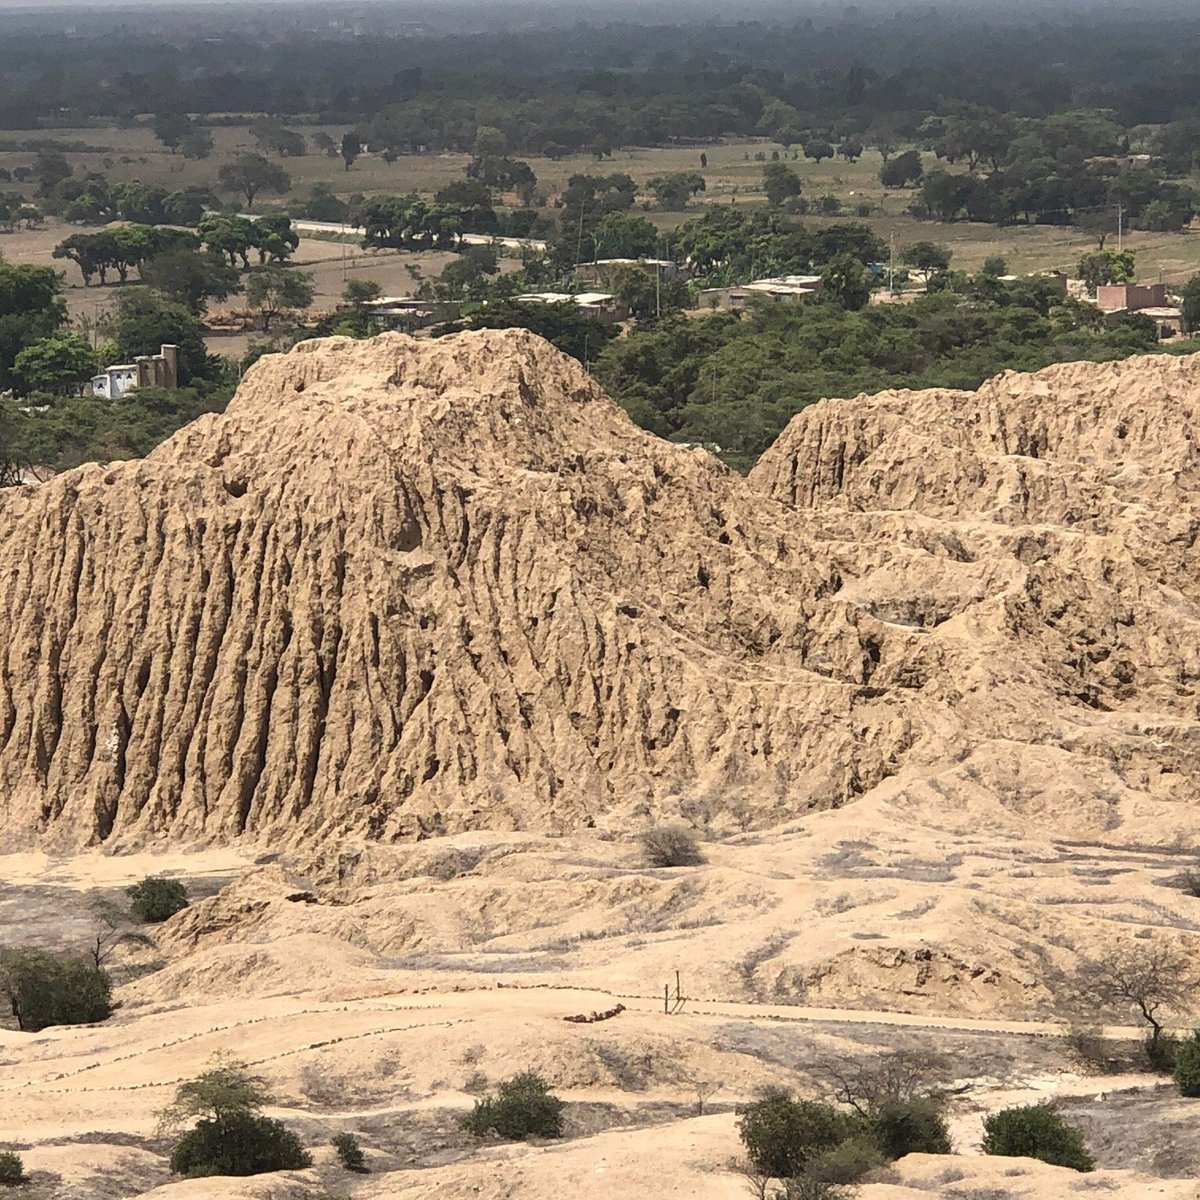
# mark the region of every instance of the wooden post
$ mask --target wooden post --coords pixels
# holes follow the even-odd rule
[[[664,985],[664,1013],[669,1015],[670,1010],[669,1003],[669,983]]]

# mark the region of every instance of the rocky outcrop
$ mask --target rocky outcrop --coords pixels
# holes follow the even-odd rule
[[[799,416],[747,483],[703,452],[669,445],[637,429],[576,364],[529,334],[484,332],[431,342],[399,337],[311,342],[256,364],[225,414],[200,419],[140,462],[88,467],[0,498],[0,807],[5,841],[77,844],[265,838],[283,846],[350,832],[388,841],[468,829],[626,828],[654,817],[760,825],[851,800],[884,782],[968,772],[963,787],[1003,778],[1021,744],[1069,770],[1041,769],[1034,792],[1044,808],[1087,778],[1108,797],[1087,819],[1102,829],[1192,798],[1200,769],[1193,685],[1200,667],[1195,621],[1193,398],[1200,393],[1200,367],[1188,359],[1060,367],[1033,377],[1003,376],[976,395],[940,392],[822,402]]]

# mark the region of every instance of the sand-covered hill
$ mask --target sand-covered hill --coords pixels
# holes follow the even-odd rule
[[[225,414],[199,420],[142,462],[90,466],[0,499],[0,814],[5,842],[74,845],[266,837],[285,845],[330,832],[397,840],[463,830],[622,830],[669,815],[718,829],[762,827],[886,787],[931,788],[950,811],[989,796],[1066,834],[1165,839],[1192,826],[1197,777],[1194,427],[1200,368],[1194,359],[1151,358],[1001,377],[975,395],[941,392],[822,402],[798,416],[747,482],[702,451],[671,446],[637,429],[576,364],[529,334],[485,332],[432,342],[398,336],[317,341],[260,361]]]

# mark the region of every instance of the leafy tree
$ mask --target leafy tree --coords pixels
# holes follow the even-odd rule
[[[339,144],[327,131],[319,130],[311,135],[312,142],[317,151],[327,157],[336,158],[339,154]]]
[[[76,264],[80,271],[85,286],[90,286],[92,278],[100,273],[102,285],[110,265],[110,259],[105,249],[108,244],[100,235],[74,234],[55,245],[51,256],[56,259],[68,259]]]
[[[1189,330],[1195,330],[1200,328],[1200,274],[1192,276],[1183,289],[1181,306],[1186,325]]]
[[[217,175],[221,190],[239,193],[246,197],[247,206],[252,212],[255,198],[260,194],[285,194],[291,186],[291,177],[280,165],[271,162],[260,154],[245,154],[238,157],[234,162],[222,165]]]
[[[863,144],[859,141],[852,139],[847,139],[840,144],[837,151],[838,155],[850,163],[857,162],[864,152]]]
[[[781,1179],[801,1175],[812,1159],[836,1147],[847,1138],[850,1126],[846,1116],[831,1106],[811,1101],[794,1099],[789,1093],[780,1089],[768,1089],[760,1099],[739,1109],[737,1124],[738,1132],[752,1164],[766,1175]]]
[[[699,192],[706,190],[706,182],[702,176],[694,172],[674,172],[669,174],[652,178],[647,181],[647,187],[654,194],[659,208],[668,211],[675,211],[685,208],[689,199]]]
[[[175,153],[183,139],[191,128],[191,121],[187,114],[179,111],[168,111],[154,114],[152,125],[155,136],[169,151]]]
[[[44,391],[54,393],[66,390],[91,378],[96,372],[96,355],[86,339],[76,334],[56,334],[56,335],[33,342],[18,353],[14,362],[14,370],[26,391]]]
[[[1097,250],[1084,255],[1078,263],[1077,270],[1079,276],[1087,286],[1090,295],[1095,295],[1098,286],[1130,282],[1134,277],[1134,251]]]
[[[244,270],[249,268],[249,252],[254,247],[256,238],[254,222],[244,217],[212,214],[206,217],[199,224],[197,232],[205,247],[211,252],[227,256],[231,266],[237,267],[239,260]]]
[[[548,1082],[535,1073],[526,1071],[500,1084],[496,1092],[476,1101],[474,1111],[463,1119],[464,1128],[478,1138],[492,1131],[509,1140],[523,1140],[531,1136],[553,1138],[562,1137],[564,1102],[550,1092]]]
[[[1189,1098],[1200,1097],[1200,1029],[1192,1033],[1190,1037],[1181,1041],[1176,1048],[1173,1074],[1174,1080],[1181,1096]]]
[[[52,267],[26,264],[10,264],[0,259],[0,391],[15,386],[18,381],[15,376],[15,359],[22,349],[36,341],[56,334],[65,322],[66,310],[60,277]]]
[[[219,254],[210,250],[201,252],[189,249],[179,249],[157,254],[142,265],[140,272],[142,281],[172,299],[185,304],[194,314],[203,315],[210,300],[224,300],[242,289],[237,271]]]
[[[362,1172],[366,1170],[366,1164],[365,1155],[355,1137],[348,1133],[344,1132],[336,1135],[332,1138],[332,1143],[339,1159],[347,1170],[357,1172]]]
[[[626,267],[616,273],[612,282],[614,293],[636,319],[643,320],[685,307],[688,299],[686,286],[677,278],[663,278],[660,268],[651,271],[636,267]]]
[[[50,196],[58,186],[73,175],[73,169],[63,153],[57,149],[45,148],[38,151],[33,168],[33,173],[38,183],[38,196]]]
[[[920,273],[927,285],[933,276],[949,269],[952,254],[945,246],[924,240],[905,247],[901,256],[901,261]]]
[[[251,135],[264,153],[274,153],[282,157],[301,157],[306,154],[307,146],[305,138],[297,132],[284,126],[281,121],[271,118],[263,118],[252,123],[249,128]]]
[[[642,217],[622,212],[609,212],[604,215],[595,226],[592,236],[596,258],[640,258],[652,256],[655,252],[658,242],[658,232],[651,222]]]
[[[1087,1149],[1080,1131],[1067,1124],[1051,1103],[1004,1109],[985,1118],[982,1148],[986,1155],[1035,1158],[1050,1164],[1087,1172],[1094,1168],[1094,1160]]]
[[[183,157],[192,160],[200,160],[208,158],[211,154],[215,146],[212,134],[205,128],[192,124],[180,139],[179,150]]]
[[[139,288],[120,293],[110,332],[120,361],[131,362],[138,356],[158,354],[162,344],[175,344],[178,348],[179,384],[185,385],[208,374],[209,362],[203,338],[203,329],[195,315],[188,307],[150,288]]]
[[[793,169],[781,163],[769,163],[763,169],[763,187],[769,204],[775,207],[782,205],[786,200],[800,195],[802,190],[801,180]]]
[[[263,321],[263,331],[267,332],[272,320],[285,310],[306,309],[312,304],[314,296],[313,278],[311,274],[276,265],[269,265],[257,269],[249,278],[246,288],[246,294],[249,305],[258,311]]]
[[[821,138],[814,138],[805,142],[803,146],[803,152],[806,158],[811,159],[818,163],[823,159],[833,159],[836,150],[829,141]]]
[[[160,923],[187,907],[189,903],[186,887],[179,881],[156,877],[147,877],[125,890],[131,901],[131,911],[136,918],[144,923]]]
[[[920,152],[912,149],[893,158],[880,169],[879,178],[885,188],[901,188],[911,184],[919,183],[925,173]]]
[[[352,131],[348,131],[343,134],[340,142],[339,151],[344,164],[344,169],[348,172],[361,153],[362,146],[358,135]]]
[[[0,995],[6,999],[21,1031],[35,1032],[52,1025],[91,1023],[106,1020],[112,1013],[110,978],[106,972],[81,959],[57,956],[38,950],[0,950]]]
[[[281,263],[291,256],[299,246],[299,234],[293,229],[290,217],[283,215],[262,216],[252,223],[251,234],[251,243],[258,252],[260,266],[268,261],[274,263]]]
[[[382,287],[374,280],[352,278],[346,282],[342,295],[345,302],[357,308],[361,308],[368,303],[381,297],[383,293]]]
[[[189,226],[195,226],[199,224],[207,209],[215,206],[218,202],[216,195],[207,188],[198,186],[190,186],[169,194],[163,204],[164,216],[167,221],[174,224]]]
[[[27,1181],[22,1160],[18,1154],[10,1151],[0,1152],[0,1186],[19,1186]]]
[[[822,274],[821,300],[825,302],[838,305],[844,309],[856,311],[865,307],[869,302],[874,283],[873,278],[863,265],[851,254],[840,254],[827,264]]]

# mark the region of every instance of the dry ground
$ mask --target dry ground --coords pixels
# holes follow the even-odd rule
[[[1169,850],[1058,841],[1031,819],[982,810],[937,821],[868,798],[851,809],[705,844],[706,864],[692,868],[646,869],[632,842],[474,833],[400,848],[348,844],[287,862],[265,849],[54,859],[32,854],[7,856],[0,942],[76,943],[88,935],[87,896],[154,873],[187,878],[196,903],[156,933],[160,970],[120,976],[120,1011],[105,1025],[24,1035],[0,1029],[0,1143],[18,1147],[35,1176],[32,1199],[153,1195],[159,1200],[487,1197],[549,1200],[564,1190],[605,1200],[657,1192],[715,1200],[748,1196],[736,1170],[735,1106],[769,1083],[827,1095],[828,1066],[898,1049],[941,1057],[938,1081],[950,1089],[954,1157],[905,1159],[862,1188],[859,1200],[1066,1198],[1100,1191],[1119,1198],[1193,1200],[1200,1161],[1193,1106],[1149,1075],[1091,1076],[1067,1041],[1070,965],[1092,946],[1120,936],[1189,936],[1200,904],[1171,886],[1185,858]],[[224,1053],[249,1063],[270,1082],[278,1114],[315,1150],[313,1169],[264,1180],[171,1182],[156,1115],[177,1085]],[[982,1116],[1002,1106],[1054,1097],[1085,1130],[1102,1170],[1088,1177],[1026,1161],[978,1158]],[[569,1103],[566,1140],[553,1145],[473,1145],[456,1123],[481,1092],[526,1067],[543,1072]],[[370,1174],[342,1173],[327,1142],[336,1131],[355,1132],[368,1152]],[[600,1024],[572,1024],[563,1017],[611,1008],[619,999],[627,1011]],[[1114,1009],[1110,1036],[1137,1037],[1129,1013]]]

